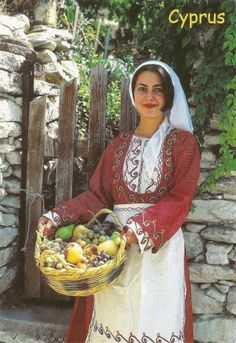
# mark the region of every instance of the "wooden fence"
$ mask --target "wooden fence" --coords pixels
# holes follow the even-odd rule
[[[71,80],[63,85],[60,90],[59,121],[58,139],[52,143],[45,134],[46,95],[30,101],[29,92],[24,97],[26,103],[25,108],[25,113],[27,113],[27,99],[29,102],[29,116],[24,121],[26,128],[24,128],[25,135],[23,138],[23,145],[26,147],[23,153],[23,162],[23,174],[26,181],[22,183],[26,190],[26,199],[22,199],[25,204],[25,220],[22,220],[25,227],[25,238],[27,241],[27,248],[25,252],[25,296],[29,298],[58,299],[66,299],[66,297],[58,295],[48,287],[43,277],[35,265],[34,256],[35,236],[35,231],[38,219],[41,215],[43,202],[41,197],[43,185],[44,161],[45,157],[56,157],[57,161],[55,187],[55,205],[71,198],[73,193],[73,163],[74,157],[87,155],[88,161],[88,174],[91,175],[105,147],[105,132],[107,109],[106,111],[107,87],[107,72],[100,64],[91,71],[90,117],[89,120],[89,140],[83,146],[77,141],[75,136],[76,118],[76,106],[77,88],[76,79]],[[128,95],[128,80],[122,79],[121,85],[120,131],[125,132],[134,128],[136,115]],[[28,84],[32,81],[26,71],[25,79],[26,83],[25,89],[32,92]],[[28,68],[28,74],[33,71]]]

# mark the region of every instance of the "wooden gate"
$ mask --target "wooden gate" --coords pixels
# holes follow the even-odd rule
[[[49,150],[52,157],[56,157],[57,161],[55,187],[55,205],[71,198],[73,193],[73,159],[77,156],[88,157],[87,172],[89,177],[96,166],[99,158],[105,148],[105,138],[107,90],[107,72],[100,64],[91,71],[90,117],[89,120],[89,138],[83,150],[80,150],[80,142],[77,141],[75,136],[77,84],[75,79],[66,82],[60,89],[59,122],[59,126],[57,143],[53,145],[53,149],[48,149],[45,133],[46,96],[41,97],[30,101],[30,95],[25,94],[26,109],[25,113],[30,113],[27,119],[25,116],[24,125],[26,125],[23,145],[26,147],[23,152],[23,161],[25,161],[22,167],[25,183],[23,179],[23,188],[25,187],[26,198],[22,198],[22,203],[25,204],[25,217],[22,221],[25,227],[25,247],[24,251],[25,257],[25,297],[30,298],[34,298],[64,300],[70,298],[59,295],[48,286],[44,278],[37,268],[34,260],[35,232],[38,219],[42,215],[43,204],[42,193],[43,183],[44,161],[45,157],[49,157]],[[125,132],[135,128],[135,111],[129,99],[128,92],[128,81],[124,79],[121,82],[121,101],[120,124],[120,131]],[[32,91],[28,84],[30,82],[29,73],[33,71],[27,68],[24,77],[26,81],[25,89]],[[27,98],[29,103],[29,111],[27,112]]]

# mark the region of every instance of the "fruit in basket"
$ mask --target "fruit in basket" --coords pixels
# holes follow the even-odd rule
[[[116,238],[121,236],[121,233],[117,231],[114,231],[111,236],[110,238],[111,240],[115,240]]]
[[[59,237],[60,238],[64,241],[70,241],[73,235],[74,228],[74,224],[70,224],[66,226],[60,228],[56,231],[55,236],[57,238]]]
[[[59,270],[63,269],[63,264],[60,262],[58,262],[55,267],[56,267],[57,270]]]
[[[64,252],[66,261],[73,264],[79,264],[77,263],[82,262],[86,261],[82,247],[77,243],[75,242],[71,242],[66,245],[65,250]]]
[[[94,238],[92,241],[93,244],[98,245],[99,243],[99,239],[98,238]]]
[[[121,233],[117,231],[114,231],[111,236],[110,239],[114,241],[117,245],[119,245],[121,241]]]
[[[73,233],[72,239],[74,240],[76,239],[80,239],[87,238],[88,233],[90,230],[85,226],[81,224],[80,224],[76,226],[75,227]]]
[[[88,229],[92,230],[94,233],[99,233],[101,226],[101,224],[95,223],[91,224],[88,226]]]
[[[115,256],[117,253],[119,248],[117,244],[112,240],[108,240],[104,242],[99,244],[97,248],[98,252],[105,252],[110,256]]]
[[[107,235],[111,236],[112,232],[116,229],[116,226],[114,222],[108,221],[104,221],[101,228],[105,233]]]
[[[77,243],[83,248],[87,245],[86,241],[81,239],[76,239],[75,242]]]
[[[118,246],[120,245],[121,241],[121,236],[119,236],[115,238],[114,241]]]
[[[97,245],[93,244],[88,244],[90,245],[85,246],[83,251],[84,253],[84,255],[88,256],[92,256],[97,254]]]
[[[93,267],[97,267],[98,265],[98,261],[99,263],[98,258],[99,257],[92,255],[94,256],[91,256],[89,261]]]
[[[117,226],[113,221],[106,221],[102,223],[96,221],[95,223],[87,225],[80,224],[78,225],[71,224],[58,229],[53,237],[44,237],[41,246],[41,252],[47,249],[51,256],[47,256],[45,260],[45,267],[52,268],[62,271],[66,271],[63,263],[67,262],[73,264],[79,268],[82,269],[98,267],[110,262],[116,255],[119,249],[121,239],[121,235]]]
[[[87,238],[91,240],[93,240],[95,238],[96,234],[97,233],[95,233],[91,230],[89,230],[87,234]]]
[[[107,240],[105,235],[101,235],[99,238],[99,243],[102,243],[106,241]]]
[[[53,259],[49,256],[48,255],[45,259],[44,264],[45,262],[45,266],[50,267],[52,267],[53,263]]]
[[[87,260],[85,259],[83,260],[82,260],[75,265],[80,269],[86,269],[87,267]]]

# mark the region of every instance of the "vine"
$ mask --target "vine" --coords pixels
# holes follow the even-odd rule
[[[235,53],[236,49],[236,16],[234,12],[234,6],[233,2],[225,1],[222,4],[222,9],[228,14],[227,18],[227,27],[224,33],[224,41],[223,46],[224,52],[223,56],[224,60],[225,68],[229,68],[231,77],[221,80],[224,89],[227,93],[222,108],[220,115],[221,120],[220,125],[220,129],[224,131],[220,134],[220,157],[217,166],[200,187],[200,191],[206,191],[212,189],[219,178],[230,176],[232,171],[236,169],[235,149],[236,147],[236,99],[235,95],[236,91],[236,76],[231,76],[235,73],[236,61],[236,57]]]

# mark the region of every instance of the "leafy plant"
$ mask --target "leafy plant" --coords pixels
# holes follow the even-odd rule
[[[236,99],[235,95],[236,91],[236,78],[235,74],[236,60],[235,52],[236,48],[236,31],[235,33],[236,16],[234,10],[234,3],[229,1],[224,1],[220,7],[227,13],[227,27],[223,34],[222,55],[224,61],[224,65],[219,81],[218,90],[222,90],[224,97],[221,108],[220,115],[221,119],[220,128],[223,131],[220,137],[220,157],[217,166],[201,186],[201,190],[204,191],[211,189],[219,178],[230,176],[232,171],[236,169],[236,160],[235,156],[236,140]]]
[[[80,78],[80,85],[78,93],[77,113],[78,115],[79,139],[86,139],[88,132],[88,124],[90,105],[90,81],[91,69],[97,65],[102,64],[107,69],[109,81],[108,86],[107,119],[107,124],[113,131],[116,130],[119,124],[120,108],[120,81],[122,76],[128,76],[132,58],[128,56],[125,58],[121,59],[114,57],[111,53],[108,57],[105,51],[98,53],[98,47],[104,48],[99,39],[98,29],[97,25],[100,22],[85,18],[83,12],[79,9],[78,14],[76,32],[74,41],[73,58],[78,66]],[[76,1],[68,0],[65,3],[66,8],[61,17],[60,18],[60,27],[65,25],[72,30],[75,21]]]

